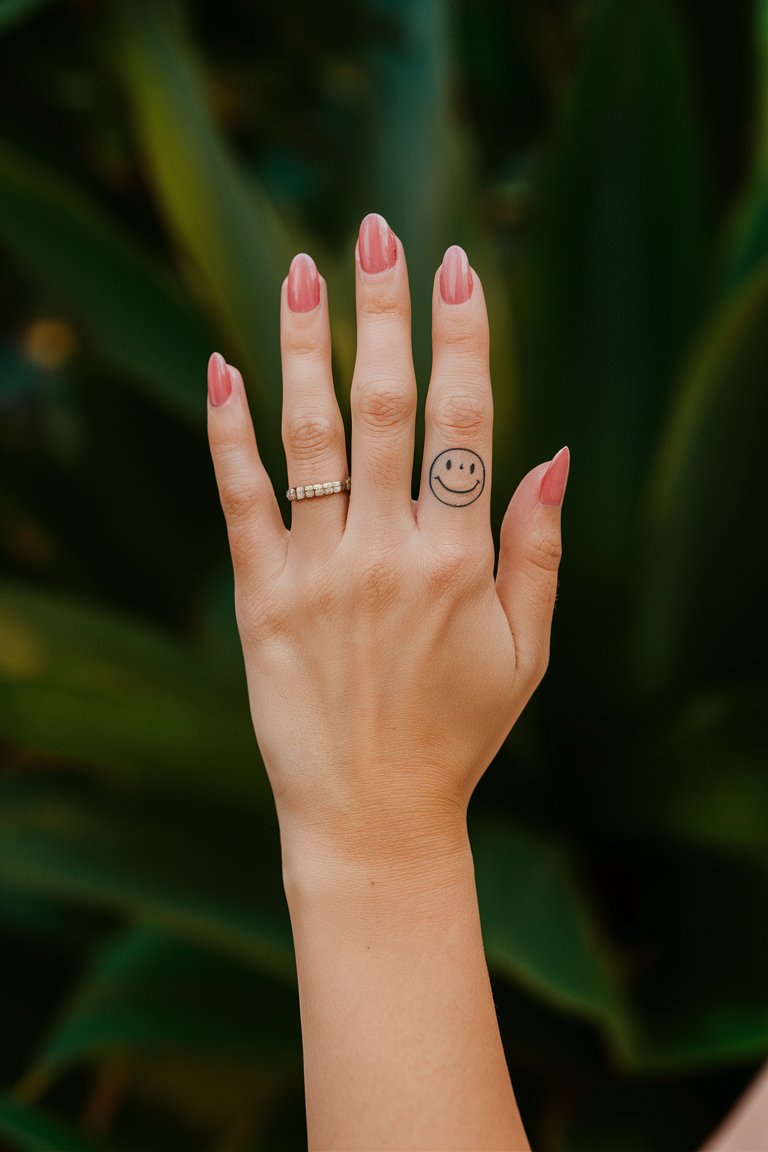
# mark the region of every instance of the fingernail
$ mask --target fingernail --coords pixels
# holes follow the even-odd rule
[[[466,253],[460,246],[455,245],[448,248],[444,256],[440,273],[440,291],[443,301],[450,304],[459,304],[467,301],[472,294],[473,282],[472,274]]]
[[[311,311],[319,305],[320,299],[320,284],[318,272],[314,261],[308,254],[300,253],[293,258],[289,271],[287,291],[288,304],[291,311],[299,313],[305,313]]]
[[[214,352],[211,356],[208,363],[208,397],[212,406],[221,406],[229,397],[232,390],[232,383],[226,362],[221,354]]]
[[[376,213],[371,213],[364,218],[360,226],[359,241],[360,262],[363,270],[369,273],[381,273],[393,267],[397,259],[397,246],[394,234],[384,218]]]
[[[562,504],[568,478],[570,459],[569,447],[565,446],[554,456],[540,484],[539,499],[542,504],[558,507]]]

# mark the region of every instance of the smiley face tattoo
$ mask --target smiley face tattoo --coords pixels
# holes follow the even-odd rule
[[[431,490],[442,503],[455,507],[464,507],[475,501],[482,493],[485,483],[485,466],[480,456],[474,451],[464,448],[445,449],[434,459],[430,468],[429,481]]]

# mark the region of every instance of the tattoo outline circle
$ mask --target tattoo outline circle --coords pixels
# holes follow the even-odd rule
[[[440,502],[452,507],[466,507],[478,499],[484,489],[486,470],[481,457],[469,448],[448,448],[439,453],[432,462],[429,473],[429,482],[432,492]],[[448,474],[455,471],[465,482],[471,477],[477,477],[470,487],[453,487],[446,482],[451,478]]]

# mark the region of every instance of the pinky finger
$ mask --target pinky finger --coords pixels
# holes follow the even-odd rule
[[[241,374],[218,353],[213,353],[208,363],[208,437],[222,508],[225,516],[233,565],[236,574],[261,581],[275,578],[284,566],[289,533],[283,522],[271,481],[260,459]]]

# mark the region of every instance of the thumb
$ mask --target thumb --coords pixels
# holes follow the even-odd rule
[[[511,499],[501,527],[499,560],[496,581],[497,594],[506,614],[517,648],[518,666],[524,678],[532,680],[535,686],[540,682],[548,665],[551,623],[557,589],[558,570],[562,551],[560,524],[562,503],[569,472],[570,450],[564,446],[550,462],[537,466],[525,476]]]

